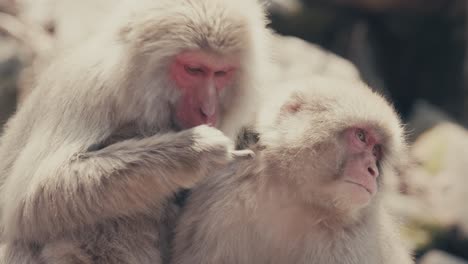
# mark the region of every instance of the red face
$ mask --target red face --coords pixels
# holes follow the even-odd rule
[[[382,155],[381,145],[381,140],[376,132],[371,129],[354,127],[346,130],[344,135],[346,147],[346,156],[348,157],[344,165],[343,180],[352,190],[352,196],[360,201],[359,196],[365,200],[361,202],[367,202],[377,191],[377,179],[379,175],[379,169],[377,165],[380,160]]]
[[[193,127],[204,124],[214,126],[218,123],[220,115],[220,94],[224,89],[228,89],[233,81],[238,65],[233,58],[215,55],[201,51],[189,51],[177,55],[170,67],[170,78],[177,86],[181,93],[181,97],[176,106],[176,121],[184,129]]]

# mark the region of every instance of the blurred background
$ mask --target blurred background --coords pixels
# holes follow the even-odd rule
[[[270,11],[271,27],[278,33],[272,46],[274,66],[271,71],[272,79],[298,78],[319,74],[340,78],[361,79],[392,101],[407,125],[409,140],[411,144],[411,164],[399,176],[387,179],[390,192],[389,207],[404,225],[402,232],[414,251],[419,263],[428,264],[468,264],[468,133],[465,129],[468,125],[468,22],[466,18],[468,11],[468,1],[464,0],[269,0],[267,4]],[[58,50],[76,45],[87,38],[110,11],[118,0],[0,0],[0,128],[34,86],[34,76],[46,65]]]

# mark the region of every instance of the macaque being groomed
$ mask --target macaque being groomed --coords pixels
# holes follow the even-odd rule
[[[403,162],[406,147],[400,122],[394,111],[385,100],[359,82],[317,79],[288,83],[281,87],[293,87],[291,94],[276,106],[266,107],[258,129],[260,136],[259,142],[251,147],[257,152],[256,159],[236,162],[218,176],[204,179],[202,183],[193,189],[177,225],[173,256],[174,264],[382,264],[404,264],[413,263],[410,254],[399,239],[397,228],[381,203],[383,192],[383,178],[395,172]]]
[[[51,66],[38,78],[37,85],[16,114],[9,122],[0,143],[0,198],[2,242],[0,253],[0,263],[14,264],[35,263],[155,264],[161,262],[160,249],[165,241],[161,229],[168,220],[168,209],[175,192],[183,188],[190,188],[207,175],[219,170],[233,159],[251,157],[252,151],[234,151],[233,139],[237,130],[252,118],[257,102],[255,88],[261,78],[256,69],[262,69],[266,49],[264,44],[268,34],[264,11],[260,3],[253,0],[127,0],[112,14],[99,33],[55,59]]]

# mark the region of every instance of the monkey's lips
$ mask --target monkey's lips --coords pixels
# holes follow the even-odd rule
[[[367,181],[359,181],[352,179],[345,179],[344,181],[347,183],[352,184],[356,186],[358,186],[367,192],[371,195],[375,194],[377,189],[376,183],[374,179]]]
[[[208,117],[206,116],[202,113],[198,111],[192,111],[188,112],[181,112],[177,113],[175,117],[173,119],[175,124],[177,124],[180,128],[185,129],[189,129],[198,126],[202,125],[206,125],[214,127],[218,127],[218,117],[219,116],[215,115]]]

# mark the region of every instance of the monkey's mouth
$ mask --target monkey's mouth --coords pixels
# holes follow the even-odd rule
[[[367,187],[359,183],[349,180],[345,180],[345,182],[355,185],[356,185],[362,188],[367,191],[371,196],[372,194],[371,190]]]

